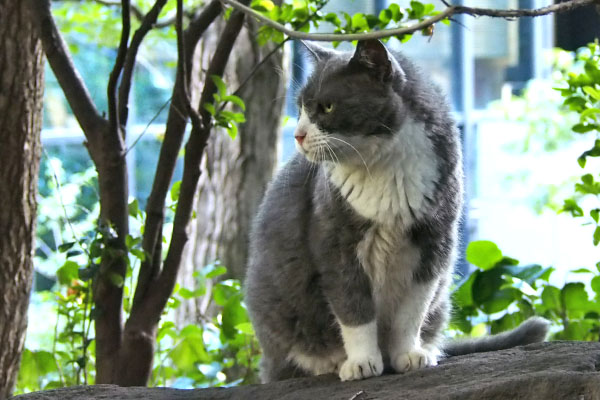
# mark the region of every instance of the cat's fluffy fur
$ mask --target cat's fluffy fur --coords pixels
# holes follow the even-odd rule
[[[450,312],[448,289],[456,253],[458,221],[461,213],[463,177],[459,135],[443,96],[407,59],[397,54],[392,55],[378,40],[360,41],[355,53],[336,52],[313,46],[308,47],[315,61],[313,73],[299,95],[300,115],[296,132],[298,154],[281,169],[268,189],[254,224],[246,283],[246,301],[263,353],[261,371],[263,382],[295,376],[337,372],[343,381],[381,375],[385,366],[401,372],[435,365],[441,355],[490,350],[543,340],[547,329],[545,320],[532,319],[510,334],[477,342],[443,345],[441,336]]]

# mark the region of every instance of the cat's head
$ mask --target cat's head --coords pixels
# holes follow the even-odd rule
[[[295,133],[296,147],[308,160],[316,162],[328,161],[350,163],[362,163],[374,157],[384,149],[389,140],[400,128],[406,116],[406,108],[400,95],[401,89],[406,79],[405,74],[397,61],[379,40],[359,41],[355,52],[344,53],[327,49],[311,44],[306,44],[309,56],[313,59],[314,67],[313,72],[299,94],[298,105],[300,112],[297,128]]]

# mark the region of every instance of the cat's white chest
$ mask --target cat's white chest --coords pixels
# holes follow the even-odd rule
[[[337,164],[329,166],[330,180],[340,191],[342,195],[361,216],[382,224],[397,223],[398,217],[406,227],[417,217],[425,213],[427,200],[432,198],[438,176],[436,156],[424,129],[424,124],[408,120],[403,126],[388,142],[382,145],[382,153],[377,161],[363,165],[351,165]]]

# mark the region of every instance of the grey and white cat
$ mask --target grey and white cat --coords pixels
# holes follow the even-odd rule
[[[403,372],[436,365],[441,356],[499,349],[544,340],[548,325],[544,319],[530,319],[511,332],[474,341],[444,343],[441,337],[450,313],[449,291],[457,244],[457,232],[463,197],[463,177],[459,135],[444,97],[405,57],[388,51],[378,40],[359,41],[354,54],[334,51],[311,45],[309,49],[314,61],[314,70],[298,99],[300,115],[295,135],[298,154],[281,169],[269,187],[254,223],[246,282],[246,303],[262,349],[261,378],[265,382],[292,377],[336,372],[342,380],[361,379],[382,374],[384,367]]]

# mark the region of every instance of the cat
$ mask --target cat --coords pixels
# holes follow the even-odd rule
[[[359,41],[354,52],[340,52],[307,44],[315,68],[298,97],[299,117],[295,135],[297,153],[278,173],[267,189],[251,232],[249,261],[245,283],[245,302],[263,352],[260,370],[262,382],[268,382],[292,377],[337,373],[342,381],[378,376],[390,368],[399,373],[436,365],[441,357],[479,351],[488,351],[544,340],[548,329],[546,320],[533,317],[511,332],[468,342],[443,343],[443,335],[450,313],[449,291],[458,242],[458,225],[462,207],[463,181],[460,138],[444,96],[406,57],[388,50],[379,40]]]

